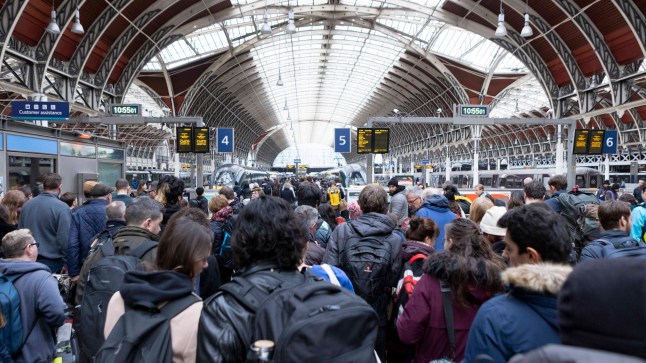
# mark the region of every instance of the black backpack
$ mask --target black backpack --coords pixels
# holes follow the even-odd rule
[[[192,207],[197,208],[203,211],[208,214],[208,200],[203,196],[199,196],[195,198],[194,198],[189,201],[189,206]]]
[[[353,285],[355,293],[372,305],[378,300],[382,300],[385,295],[390,296],[388,283],[393,262],[392,245],[385,240],[392,234],[388,233],[383,235],[373,236],[361,236],[354,226],[352,222],[346,222],[354,232],[347,240],[342,251],[339,254],[339,267],[346,273]]]
[[[126,307],[125,313],[121,316],[105,341],[96,354],[94,363],[137,363],[141,362],[172,363],[172,350],[170,326],[170,320],[190,306],[200,300],[197,296],[190,294],[185,297],[169,302],[160,309],[152,309],[140,307]]]
[[[126,255],[116,255],[113,243],[105,243],[99,246],[104,257],[99,260],[90,268],[80,308],[79,341],[82,353],[89,358],[93,357],[104,342],[104,328],[109,301],[114,293],[118,291],[122,284],[125,273],[129,271],[143,271],[144,267],[141,260],[144,255],[159,244],[154,241],[147,241]]]
[[[234,277],[232,282],[223,285],[220,289],[229,294],[247,309],[255,313],[255,320],[252,341],[269,340],[276,342],[272,361],[281,363],[304,362],[312,363],[335,362],[375,362],[374,348],[377,336],[378,324],[377,314],[365,301],[343,288],[331,284],[307,271],[302,274],[302,279],[295,281],[285,281],[280,273],[265,271],[261,268],[251,269],[242,276]],[[274,282],[274,287],[268,291],[253,284],[244,277],[253,273],[264,274]],[[249,350],[250,359],[254,354]]]
[[[234,226],[236,217],[232,215],[228,217],[223,221],[218,222],[223,233],[223,238],[222,243],[217,252],[218,263],[229,269],[233,269],[235,265],[234,257],[231,244],[233,236],[233,226]]]
[[[581,251],[587,244],[595,239],[600,229],[600,224],[598,220],[589,215],[589,205],[599,205],[597,197],[592,194],[578,192],[578,193],[569,192],[558,195],[557,199],[560,205],[561,209],[560,215],[564,217],[566,222],[573,246],[573,250],[576,251],[577,259],[580,255]]]

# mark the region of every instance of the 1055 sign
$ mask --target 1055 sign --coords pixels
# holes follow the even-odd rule
[[[110,106],[110,114],[114,116],[141,116],[141,105],[137,104],[114,104]]]

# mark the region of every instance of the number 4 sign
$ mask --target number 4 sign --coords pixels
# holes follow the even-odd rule
[[[217,153],[232,153],[234,150],[234,128],[217,128]]]

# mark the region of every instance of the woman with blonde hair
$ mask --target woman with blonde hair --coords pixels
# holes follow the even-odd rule
[[[480,197],[475,199],[472,203],[470,207],[469,219],[475,223],[479,224],[486,213],[488,209],[492,208],[495,205],[489,199],[484,197]]]
[[[5,197],[3,198],[2,203],[8,209],[9,217],[7,223],[17,225],[19,218],[20,210],[26,201],[26,198],[23,192],[19,190],[11,190],[5,193]]]

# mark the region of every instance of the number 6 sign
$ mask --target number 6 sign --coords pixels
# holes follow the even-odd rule
[[[617,151],[617,141],[618,143],[617,136],[617,131],[615,130],[606,130],[604,134],[604,139],[602,151],[603,154],[615,154]]]

